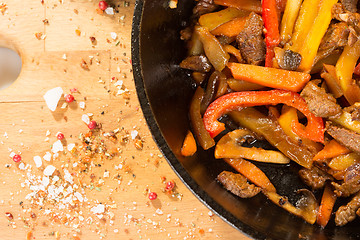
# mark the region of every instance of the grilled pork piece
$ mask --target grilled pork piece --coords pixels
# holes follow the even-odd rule
[[[261,16],[257,15],[256,13],[252,12],[249,16],[245,24],[244,28],[239,34],[236,38],[238,43],[240,52],[241,52],[242,56],[246,61],[247,63],[255,65],[259,65],[263,63],[265,59],[266,49],[265,42],[263,36],[263,27],[264,29],[263,22]]]
[[[252,184],[248,183],[246,178],[242,175],[241,174],[237,174],[227,171],[223,171],[217,176],[217,180],[229,191],[238,196],[242,198],[250,198],[254,196],[259,193],[261,189]]]
[[[305,184],[309,186],[313,189],[318,189],[323,188],[327,180],[332,180],[332,177],[328,174],[317,167],[311,167],[313,168],[309,169],[304,168],[299,171],[299,175],[302,180]]]
[[[335,116],[341,113],[342,110],[340,106],[336,103],[336,99],[331,95],[325,92],[326,91],[322,88],[317,86],[317,81],[311,81],[306,84],[306,85],[303,90],[302,89],[301,95],[305,100],[308,105],[309,109],[315,116],[327,118],[328,117]]]

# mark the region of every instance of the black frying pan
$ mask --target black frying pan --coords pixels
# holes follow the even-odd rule
[[[214,180],[222,170],[231,170],[222,160],[213,159],[213,151],[198,151],[193,157],[185,158],[180,155],[180,150],[182,142],[189,127],[188,115],[189,102],[195,90],[188,71],[179,68],[179,64],[186,54],[184,44],[180,39],[179,33],[188,23],[195,0],[179,0],[177,9],[169,9],[167,0],[137,0],[133,21],[132,42],[132,57],[135,82],[138,95],[143,112],[154,139],[170,165],[184,183],[200,201],[235,228],[256,239],[312,239],[321,240],[334,239],[339,240],[360,239],[360,222],[357,220],[343,227],[335,227],[333,217],[325,229],[307,223],[273,204],[260,194],[251,199],[241,199],[228,192]],[[260,169],[264,170],[277,189],[280,194],[288,196],[290,201],[296,201],[297,197],[295,190],[306,187],[297,176],[297,166],[278,166],[263,164],[259,164]]]

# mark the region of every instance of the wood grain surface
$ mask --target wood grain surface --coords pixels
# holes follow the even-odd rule
[[[0,160],[0,223],[1,239],[190,239],[250,239],[210,212],[184,185],[173,172],[155,145],[142,114],[137,98],[131,70],[130,38],[132,18],[135,0],[125,1],[109,1],[116,11],[114,15],[102,14],[98,11],[98,0],[4,0],[0,15],[1,44],[14,49],[20,53],[23,63],[21,74],[14,84],[0,92]],[[115,151],[114,158],[93,159],[85,173],[77,172],[78,159],[72,155],[61,154],[49,162],[42,159],[42,167],[36,168],[33,158],[51,151],[52,144],[57,141],[56,134],[61,131],[65,137],[65,144],[74,143],[81,145],[78,134],[89,132],[87,126],[81,119],[83,114],[89,114],[97,122],[102,124],[102,130],[97,137],[101,138],[103,134],[119,128],[122,135],[114,142],[106,140]],[[54,165],[62,173],[67,169],[77,182],[75,189],[88,199],[82,203],[75,201],[62,210],[58,202],[47,200],[43,206],[33,203],[45,197],[38,192],[39,196],[31,202],[26,196],[34,191],[30,178],[43,178],[43,172],[47,165]],[[45,92],[55,87],[61,87],[67,95],[71,89],[77,88],[80,93],[74,93],[75,102],[65,105],[62,97],[56,111],[52,112],[48,109],[43,98]],[[164,183],[172,179],[177,185],[172,195],[163,191]],[[12,162],[11,153],[21,154],[23,166]],[[149,191],[157,192],[157,200],[150,201],[147,196]],[[96,214],[92,209],[100,204],[106,207],[104,211]],[[82,60],[89,66],[88,70],[81,67]],[[85,102],[85,109],[79,108],[80,102]],[[55,218],[67,212],[66,218]],[[111,37],[112,32],[117,34],[116,40]],[[91,36],[97,40],[95,44],[90,40]],[[11,214],[13,219],[6,217],[6,213]]]

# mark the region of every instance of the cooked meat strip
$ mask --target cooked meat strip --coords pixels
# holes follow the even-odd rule
[[[213,0],[199,0],[196,5],[193,9],[193,14],[196,16],[200,16],[204,14],[212,12],[216,10],[218,6],[215,4],[214,4]]]
[[[306,84],[300,95],[303,97],[308,105],[309,109],[315,116],[319,117],[323,117],[325,118],[335,116],[341,113],[341,107],[336,103],[336,99],[331,95],[325,92],[326,91],[322,88],[317,86],[318,81],[311,81]]]
[[[358,134],[352,131],[335,125],[330,122],[326,122],[326,130],[329,135],[330,135],[340,143],[349,149],[356,152],[360,153],[360,134]]]
[[[323,51],[324,50],[333,48],[334,50],[339,47],[343,47],[347,45],[350,31],[348,25],[344,22],[338,22],[340,23],[335,23],[330,25],[327,31],[322,39],[321,43],[319,47],[319,51]]]
[[[347,11],[354,12],[354,13],[357,12],[357,6],[358,0],[342,0],[339,2],[341,2],[343,6]]]
[[[307,185],[313,189],[318,189],[323,188],[327,180],[332,180],[332,177],[328,174],[317,167],[311,167],[313,168],[309,169],[304,168],[299,171],[299,175],[303,182]]]
[[[180,67],[182,68],[191,70],[204,73],[210,71],[212,67],[211,63],[209,61],[206,56],[202,55],[198,55],[200,56],[190,56],[185,59],[180,63]]]
[[[359,191],[360,189],[360,163],[357,163],[347,168],[344,174],[344,181],[341,185],[335,182],[331,183],[335,188],[335,193],[339,196],[347,197]]]
[[[241,174],[237,174],[227,171],[223,171],[217,176],[217,180],[229,191],[238,196],[242,198],[249,198],[254,196],[259,193],[261,189],[258,187],[252,184],[248,183],[246,178],[242,175]]]
[[[360,121],[360,105],[359,103],[355,103],[355,104],[351,106],[344,109],[345,111],[350,113],[351,115],[352,122],[353,121]]]
[[[245,24],[244,28],[239,34],[236,38],[241,53],[243,58],[245,59],[247,63],[255,65],[259,65],[263,63],[265,59],[266,50],[266,46],[263,37],[263,22],[261,16],[253,12],[249,16]]]
[[[352,221],[356,218],[356,213],[360,207],[360,193],[357,193],[348,204],[340,207],[339,208],[336,212],[335,217],[335,222],[337,226],[342,226]]]
[[[347,11],[341,3],[338,3],[333,6],[332,11],[333,18],[334,18],[342,22],[344,22],[355,29],[358,34],[360,33],[360,15],[359,13]]]

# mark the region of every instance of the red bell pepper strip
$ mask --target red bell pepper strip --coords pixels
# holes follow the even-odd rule
[[[215,137],[225,129],[224,123],[219,122],[218,118],[230,111],[239,110],[245,107],[268,105],[285,104],[297,109],[307,117],[307,125],[304,129],[299,122],[295,121],[292,122],[292,128],[295,133],[300,136],[318,142],[324,142],[324,134],[325,130],[322,118],[318,117],[311,113],[304,99],[297,93],[285,90],[275,89],[276,90],[264,91],[253,91],[235,92],[224,95],[210,104],[205,113],[203,119],[206,130],[209,132],[211,137]]]
[[[266,53],[265,66],[268,67],[272,67],[272,59],[275,57],[274,48],[280,44],[279,22],[278,11],[276,0],[263,0],[262,3],[262,17],[264,22],[264,26],[266,30],[265,36],[266,46]]]

